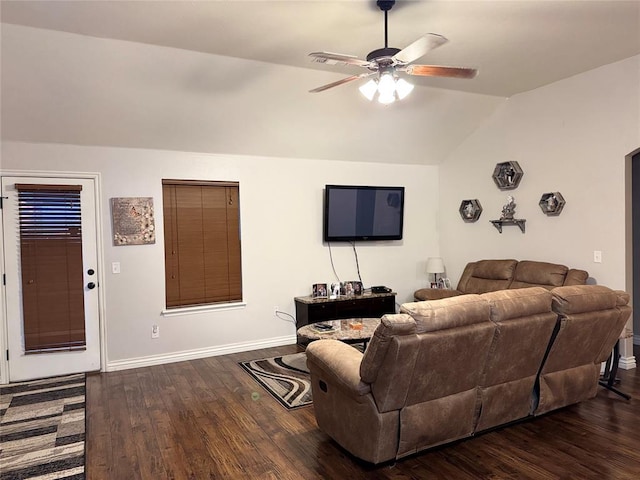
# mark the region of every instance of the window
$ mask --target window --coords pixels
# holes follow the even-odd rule
[[[165,255],[166,307],[170,308],[219,303],[238,302],[242,300],[241,260],[239,206],[239,184],[235,182],[214,182],[175,180],[163,180],[163,202]]]
[[[19,206],[20,244],[23,308],[24,348],[26,353],[37,353],[49,351],[85,349],[85,329],[80,196],[82,185],[16,184]]]

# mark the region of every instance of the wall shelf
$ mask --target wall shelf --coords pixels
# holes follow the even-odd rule
[[[516,160],[496,164],[492,177],[494,181],[500,190],[511,190],[517,188],[523,176],[523,171]]]
[[[483,210],[481,205],[478,199],[471,199],[467,200],[463,200],[460,205],[459,210],[460,215],[464,222],[469,223],[476,222],[479,218]]]
[[[525,225],[526,219],[509,219],[507,220],[490,220],[494,227],[501,233],[503,226],[518,226],[524,235],[525,231]]]

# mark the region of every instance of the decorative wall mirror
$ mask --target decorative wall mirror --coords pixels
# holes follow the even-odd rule
[[[479,219],[481,214],[483,210],[481,205],[478,199],[470,199],[468,200],[463,200],[460,205],[459,210],[460,215],[464,222],[470,223],[475,222]]]
[[[551,192],[549,193],[544,193],[539,201],[539,205],[542,211],[548,216],[558,216],[562,211],[565,204],[565,200],[560,192]]]
[[[508,161],[510,162],[497,163],[492,176],[494,181],[500,190],[511,190],[517,188],[523,175],[522,170],[517,161]]]

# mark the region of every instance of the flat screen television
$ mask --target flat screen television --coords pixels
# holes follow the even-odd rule
[[[404,187],[368,186],[326,185],[325,190],[324,205],[323,237],[325,242],[356,241],[399,240],[403,238]]]

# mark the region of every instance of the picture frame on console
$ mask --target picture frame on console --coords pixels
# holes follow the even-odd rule
[[[363,294],[363,287],[362,282],[358,281],[348,281],[344,282],[341,282],[340,287],[340,296],[358,296]]]
[[[325,283],[316,283],[318,284],[313,284],[312,289],[312,297],[315,298],[327,298],[328,296],[327,284]]]

